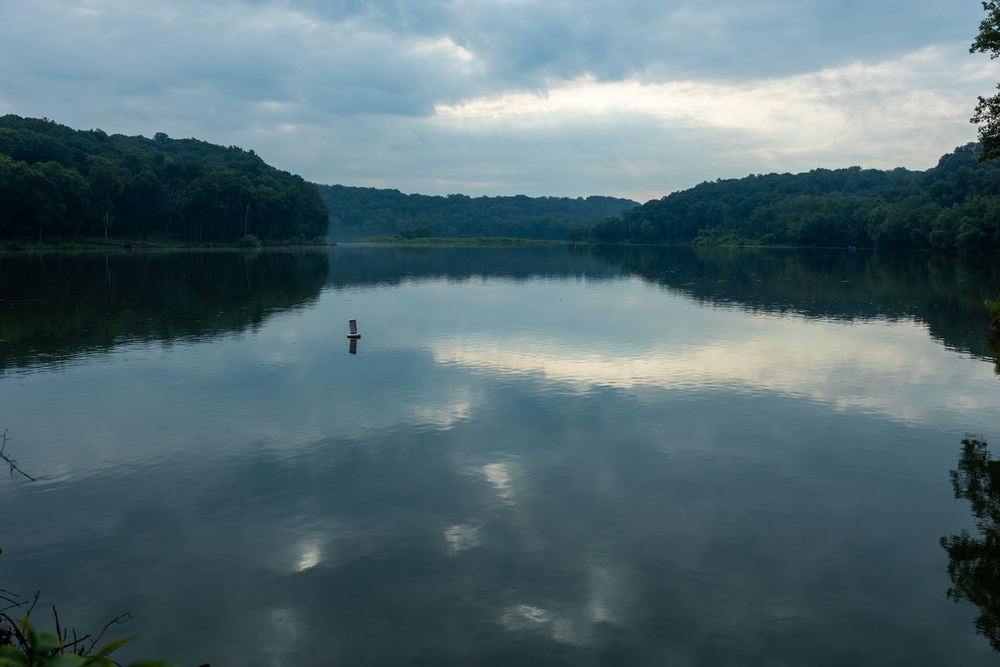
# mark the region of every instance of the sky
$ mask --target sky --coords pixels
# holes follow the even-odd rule
[[[717,0],[277,0],[2,0],[0,31],[0,113],[49,118],[70,127],[149,137],[158,132],[255,150],[266,162],[317,183],[397,189],[407,193],[554,196],[616,195],[643,202],[717,178],[847,167],[928,169],[950,150],[976,139],[976,127],[969,122],[978,95],[991,95],[1000,79],[1000,62],[968,51],[985,14],[978,0]]]

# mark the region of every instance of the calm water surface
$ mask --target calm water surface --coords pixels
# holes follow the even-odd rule
[[[979,530],[968,502],[956,499],[952,481],[967,433],[1000,446],[1000,380],[986,351],[984,298],[995,294],[997,267],[932,256],[879,257],[865,253],[667,249],[469,248],[413,249],[348,246],[305,252],[0,257],[0,344],[0,427],[11,435],[6,449],[39,481],[1,479],[0,588],[28,595],[42,589],[36,623],[47,626],[54,603],[63,622],[88,632],[123,610],[137,616],[122,631],[140,635],[119,657],[166,656],[186,665],[785,665],[993,665],[999,659],[974,623],[998,610],[950,599],[949,557],[940,538]],[[353,316],[363,334],[353,353],[345,333]]]

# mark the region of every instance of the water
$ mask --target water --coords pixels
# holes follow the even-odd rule
[[[997,658],[973,624],[983,608],[947,599],[949,558],[939,539],[977,528],[968,502],[957,500],[950,479],[968,432],[1000,445],[1000,381],[986,352],[984,300],[1000,280],[994,265],[926,255],[876,256],[868,253],[667,249],[469,248],[415,249],[348,246],[309,252],[19,256],[0,258],[0,297],[17,302],[0,307],[0,428],[9,429],[8,451],[38,482],[16,477],[1,482],[0,587],[27,596],[41,588],[36,624],[47,626],[56,603],[62,623],[90,632],[123,611],[137,616],[117,634],[140,634],[118,658],[169,657],[185,665],[275,664],[886,665],[994,664]],[[351,354],[346,322],[357,317],[362,337]]]

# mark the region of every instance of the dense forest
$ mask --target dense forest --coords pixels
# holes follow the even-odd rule
[[[334,239],[347,241],[380,236],[396,236],[410,238],[424,236],[447,237],[506,237],[565,240],[573,234],[587,235],[587,229],[602,218],[619,215],[625,210],[636,207],[639,203],[626,199],[596,196],[584,198],[511,196],[503,197],[472,197],[454,193],[445,197],[402,193],[398,190],[320,185],[318,189],[331,216],[331,235]]]
[[[314,184],[265,164],[252,150],[218,146],[194,139],[172,139],[161,132],[150,138],[74,130],[50,120],[0,116],[0,238],[44,241],[53,238],[171,239],[191,243],[296,243],[388,237],[398,239],[425,237],[506,237],[643,244],[758,245],[940,249],[1000,253],[1000,165],[978,161],[982,146],[970,143],[945,156],[930,170],[817,169],[801,174],[767,174],[705,183],[644,204],[613,197],[490,197],[406,195],[396,190]]]
[[[601,242],[664,243],[707,245],[751,244],[829,247],[932,248],[990,252],[1000,252],[1000,166],[992,162],[979,163],[980,145],[968,144],[941,158],[937,166],[921,173],[900,168],[887,172],[856,167],[834,170],[818,169],[802,174],[751,175],[745,178],[707,182],[600,221],[590,229],[590,240]]]
[[[131,239],[168,238],[188,242],[233,242],[243,238],[271,242],[305,242],[325,238],[328,214],[313,184],[268,165],[252,151],[218,146],[194,139],[172,139],[161,132],[150,138],[108,134],[101,130],[79,131],[48,120],[7,115],[0,117],[0,237],[10,239],[78,238],[108,235]]]

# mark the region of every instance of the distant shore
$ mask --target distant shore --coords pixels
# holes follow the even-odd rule
[[[205,242],[197,243],[180,241],[173,239],[109,239],[84,237],[76,239],[56,238],[42,240],[12,239],[0,240],[0,251],[7,252],[79,251],[137,251],[211,249],[237,249],[244,250],[294,248],[319,248],[338,245],[334,242],[312,243],[290,242],[286,243],[242,242]]]
[[[565,245],[571,242],[564,240],[542,239],[528,239],[512,237],[460,237],[442,238],[432,237],[402,238],[394,236],[378,236],[364,239],[356,242],[363,243],[398,245],[465,245],[488,246],[523,245]]]
[[[303,248],[320,248],[337,246],[338,242],[328,241],[321,243],[237,243],[213,242],[191,243],[168,239],[109,239],[97,238],[61,239],[55,238],[42,241],[21,239],[0,241],[0,251],[7,252],[79,251],[136,251],[234,249],[241,250]],[[558,240],[523,239],[511,237],[427,238],[405,239],[394,237],[371,237],[346,243],[386,245],[431,246],[511,246],[534,245],[567,245],[570,241]]]

